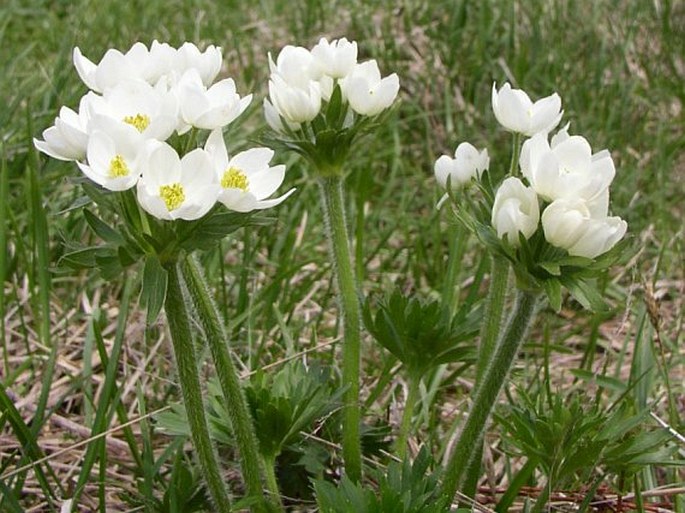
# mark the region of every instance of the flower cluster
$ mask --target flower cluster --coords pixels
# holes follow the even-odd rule
[[[615,166],[608,150],[593,153],[589,142],[580,135],[568,135],[568,124],[549,139],[549,134],[560,122],[562,115],[560,98],[556,93],[533,103],[525,92],[512,88],[506,83],[499,91],[493,85],[492,108],[498,121],[509,131],[530,137],[523,143],[518,163],[523,178],[509,176],[500,185],[495,194],[490,221],[500,239],[504,239],[513,247],[520,246],[520,236],[529,239],[537,232],[540,224],[546,241],[553,246],[565,250],[572,256],[595,258],[610,250],[626,233],[627,223],[618,217],[609,216],[609,187],[615,175]],[[487,151],[479,152],[467,143],[461,143],[453,160],[444,155],[434,164],[437,181],[444,187],[449,174],[453,189],[479,176],[488,165]]]
[[[377,62],[373,60],[357,63],[357,44],[344,38],[330,42],[323,38],[311,50],[301,47],[287,46],[282,49],[275,62],[270,58],[269,98],[264,100],[264,112],[268,123],[276,131],[282,133],[288,130],[299,130],[303,124],[313,121],[322,111],[323,103],[331,101],[336,85],[340,87],[343,102],[348,104],[352,112],[343,118],[347,127],[353,123],[353,113],[362,116],[376,116],[393,104],[399,90],[399,79],[396,73],[382,79]]]
[[[251,95],[240,97],[232,78],[215,81],[222,65],[221,49],[211,45],[203,52],[190,42],[178,48],[154,41],[150,47],[137,42],[125,54],[115,49],[108,50],[98,64],[84,57],[78,47],[73,50],[73,61],[78,74],[90,91],[81,98],[78,111],[63,106],[53,126],[43,131],[43,140],[34,140],[35,146],[42,152],[56,159],[74,161],[88,178],[106,190],[121,191],[136,188],[138,202],[145,211],[160,219],[200,219],[219,201],[229,209],[242,212],[274,206],[284,200],[292,191],[276,199],[266,200],[283,182],[285,166],[268,166],[274,152],[265,148],[256,148],[228,157],[221,130],[244,112],[252,99]],[[168,142],[173,134],[190,136],[190,129],[210,130],[205,146],[180,155]]]

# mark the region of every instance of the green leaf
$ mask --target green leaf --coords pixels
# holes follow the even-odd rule
[[[558,262],[542,262],[538,264],[538,265],[554,276],[558,276],[561,274],[560,263]]]
[[[120,233],[115,230],[99,218],[88,209],[84,209],[83,212],[86,221],[96,235],[106,242],[116,245],[120,245],[124,244],[124,240]]]
[[[326,112],[326,120],[329,126],[334,127],[338,126],[341,115],[343,103],[342,98],[342,94],[341,89],[339,84],[336,85],[331,95]]]
[[[601,293],[592,285],[577,277],[561,276],[562,283],[569,291],[574,298],[586,309],[596,312],[606,311],[608,308],[602,297]]]
[[[570,372],[578,378],[591,383],[596,383],[600,386],[619,393],[622,393],[626,391],[627,387],[625,383],[619,379],[604,375],[599,375],[584,369],[571,369]]]
[[[113,249],[105,246],[95,246],[93,247],[82,248],[65,254],[60,258],[59,263],[60,266],[65,266],[77,270],[97,267],[97,258],[111,257],[115,256]]]
[[[562,303],[561,284],[558,279],[550,278],[542,282],[551,307],[558,313],[561,309]]]
[[[143,272],[143,276],[141,290],[141,302],[147,309],[146,323],[150,325],[155,322],[164,303],[167,288],[168,274],[161,264],[158,257],[153,255],[146,258]]]

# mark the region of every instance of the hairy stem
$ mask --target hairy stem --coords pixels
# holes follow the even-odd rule
[[[165,305],[175,356],[180,384],[191,435],[204,478],[216,509],[219,513],[230,513],[231,503],[218,463],[217,455],[210,438],[200,384],[198,367],[187,308],[182,288],[180,268],[175,264],[167,265],[168,277],[168,286]]]
[[[414,409],[419,395],[420,376],[410,376],[408,386],[408,391],[404,407],[398,438],[396,439],[395,452],[397,457],[404,460],[406,454],[408,438]]]
[[[443,286],[442,299],[443,317],[446,322],[450,321],[458,303],[455,299],[455,291],[460,270],[466,247],[467,237],[467,232],[463,226],[456,225],[453,232],[450,232],[448,261],[447,270]]]
[[[480,341],[476,365],[476,378],[474,394],[478,391],[484,374],[492,359],[502,326],[504,307],[507,289],[509,265],[506,259],[497,255],[493,255],[491,261],[491,268],[488,295],[480,335]],[[476,441],[477,448],[467,471],[462,492],[469,497],[475,497],[478,480],[480,476],[483,448],[483,437]]]
[[[271,497],[271,502],[276,505],[279,511],[285,511],[281,498],[278,484],[275,472],[275,456],[264,456],[263,461],[263,466],[265,470],[265,475],[267,488]]]
[[[509,170],[508,176],[517,176],[519,172],[517,172],[521,146],[520,144],[521,138],[521,134],[517,133],[513,133],[512,140],[512,153]]]
[[[451,455],[447,466],[442,490],[444,495],[452,500],[476,451],[479,446],[477,442],[482,439],[488,418],[507,377],[529,326],[534,316],[538,294],[519,290],[513,312],[496,348],[492,359],[484,373],[482,381],[477,390],[474,401],[457,443]]]
[[[342,374],[343,384],[346,388],[344,399],[343,430],[343,452],[346,474],[354,483],[361,479],[362,467],[360,435],[360,426],[361,416],[359,402],[361,320],[360,315],[360,307],[352,261],[346,223],[342,186],[342,178],[338,176],[327,176],[320,179],[325,214],[327,233],[336,276],[340,311],[343,322],[343,351]]]
[[[261,479],[260,459],[253,421],[248,408],[247,402],[239,381],[238,373],[229,350],[228,340],[220,314],[211,296],[199,264],[195,258],[187,257],[182,264],[182,272],[190,296],[196,309],[212,355],[227,409],[241,458],[241,467],[248,496],[256,498],[259,510],[263,510],[264,497]]]

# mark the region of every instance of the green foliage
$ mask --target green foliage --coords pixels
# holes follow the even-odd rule
[[[443,513],[447,510],[445,497],[439,497],[438,480],[438,473],[429,471],[432,462],[428,452],[424,446],[412,464],[408,459],[403,462],[392,462],[388,467],[386,472],[378,471],[375,477],[377,481],[377,491],[361,484],[354,484],[345,476],[337,486],[329,482],[320,480],[314,483],[320,513]]]
[[[241,228],[248,226],[263,226],[273,222],[270,218],[249,213],[230,212],[221,206],[216,206],[209,214],[195,221],[165,221],[156,219],[143,211],[138,205],[133,191],[110,192],[84,181],[81,185],[93,203],[97,206],[103,217],[112,218],[116,225],[112,226],[92,211],[85,208],[84,216],[90,228],[104,243],[95,246],[71,248],[60,260],[61,265],[74,269],[97,269],[105,279],[112,279],[122,273],[124,269],[147,257],[154,257],[159,263],[146,264],[143,284],[162,285],[165,279],[157,271],[163,266],[175,260],[181,252],[189,253],[195,250],[208,250],[216,246],[223,238]],[[154,297],[155,292],[144,291],[143,295],[144,301],[152,300],[154,318],[158,310],[159,297]],[[77,204],[82,205],[84,200],[78,199]]]
[[[322,418],[337,408],[343,390],[335,390],[331,385],[331,377],[329,371],[319,366],[306,367],[302,362],[294,361],[286,364],[275,373],[271,374],[259,372],[252,378],[246,389],[247,400],[252,411],[261,452],[272,459],[279,454],[285,445],[292,443],[300,437],[300,431],[307,429],[317,420]]]
[[[478,185],[479,195],[456,198],[453,192],[449,191],[455,217],[466,229],[475,233],[480,241],[491,251],[504,257],[509,261],[516,276],[518,287],[527,290],[540,290],[545,293],[553,309],[558,312],[562,306],[562,286],[585,308],[592,311],[604,311],[608,308],[596,283],[613,266],[619,263],[625,263],[635,256],[637,250],[631,247],[630,238],[626,238],[615,245],[612,249],[593,259],[569,255],[566,250],[554,247],[546,241],[542,227],[538,226],[537,230],[528,240],[519,232],[519,244],[517,248],[506,240],[499,238],[490,221],[495,191],[487,173],[486,179]]]
[[[587,405],[587,398],[577,394],[567,398],[560,392],[549,397],[545,392],[534,398],[519,390],[520,400],[494,415],[504,430],[508,444],[518,450],[535,467],[539,467],[547,477],[551,488],[577,486],[591,482],[599,475],[619,477],[629,480],[648,465],[678,465],[672,457],[678,448],[669,443],[670,434],[664,429],[648,429],[645,423],[649,410],[634,413],[626,400],[608,410],[597,402]],[[529,468],[525,471],[529,474],[533,470]]]
[[[480,329],[481,309],[479,305],[469,305],[462,307],[449,322],[444,319],[442,305],[437,301],[423,301],[417,298],[403,295],[397,288],[388,297],[377,304],[374,317],[373,306],[368,298],[364,305],[363,312],[364,321],[368,330],[380,344],[402,362],[410,374],[419,378],[438,365],[446,363],[459,362],[466,366],[471,364],[475,359],[474,343],[470,343]]]
[[[312,165],[313,170],[321,176],[331,176],[340,175],[343,170],[349,163],[350,152],[354,144],[364,135],[377,131],[390,116],[393,109],[389,109],[374,117],[362,117],[350,125],[349,120],[353,114],[348,104],[343,102],[341,87],[336,83],[329,102],[311,122],[305,123],[296,130],[291,129],[285,120],[281,117],[284,133],[280,134],[271,133],[260,136],[264,145],[277,149],[293,151],[309,161]]]

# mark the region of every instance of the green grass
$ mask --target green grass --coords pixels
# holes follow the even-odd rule
[[[490,108],[491,83],[508,80],[537,98],[558,90],[573,133],[583,134],[596,149],[610,148],[618,171],[612,189],[612,210],[627,220],[638,256],[613,272],[604,285],[612,307],[609,314],[590,314],[568,299],[560,315],[544,310],[512,379],[528,397],[597,400],[607,408],[616,401],[638,410],[647,407],[679,433],[685,433],[684,417],[685,219],[685,4],[681,1],[545,1],[365,2],[355,0],[321,3],[311,0],[243,2],[156,0],[102,4],[92,1],[5,0],[0,7],[0,140],[2,177],[0,181],[0,274],[3,278],[0,392],[0,511],[59,511],[62,498],[81,493],[81,511],[104,511],[121,504],[125,511],[182,511],[171,483],[198,483],[192,455],[148,419],[108,436],[131,446],[124,452],[102,439],[21,471],[26,464],[178,400],[169,342],[162,321],[146,327],[137,296],[141,269],[135,268],[126,282],[61,268],[60,259],[74,241],[97,243],[78,208],[83,193],[71,181],[80,174],[76,166],[37,156],[30,140],[51,124],[61,104],[74,107],[85,90],[70,62],[74,45],[96,61],[110,46],[126,50],[135,40],[222,45],[225,75],[235,78],[240,93],[255,92],[253,106],[226,138],[232,152],[248,146],[264,127],[260,106],[267,89],[267,51],[275,55],[286,43],[311,47],[321,36],[357,39],[362,57],[377,59],[384,74],[397,71],[402,85],[401,102],[385,126],[364,141],[348,169],[350,223],[364,294],[381,294],[395,287],[435,299],[444,294],[449,242],[455,228],[447,210],[433,208],[440,194],[432,177],[432,162],[464,140],[488,149],[493,162],[508,162],[509,136],[498,127]],[[289,166],[283,190],[297,186],[297,194],[276,209],[277,222],[269,227],[242,229],[201,259],[247,372],[333,340],[338,320],[317,188],[305,164],[289,155],[278,155]],[[438,458],[453,434],[455,414],[467,409],[472,370],[456,379],[448,366],[425,378],[414,422],[416,443],[424,443]],[[364,391],[369,397],[366,420],[382,434],[385,425],[399,427],[405,386],[393,359],[366,336],[364,352]],[[547,480],[541,466],[515,481],[528,457],[495,423],[488,434],[494,466],[486,474],[496,484],[541,487]],[[635,475],[608,474],[602,485],[639,496],[631,501],[651,505],[650,490],[683,482],[683,471],[656,461],[644,464]],[[458,292],[460,299],[486,289],[480,266],[484,253],[473,238],[468,238],[457,284],[476,276]],[[241,494],[230,443],[219,445],[234,493]],[[299,442],[309,462],[319,461],[326,446]],[[662,446],[676,449],[668,458],[683,462],[685,446],[672,435]],[[310,361],[333,362],[334,343],[307,356]],[[385,466],[382,440],[369,438],[369,453]],[[685,512],[682,494],[662,507]],[[575,492],[584,484],[570,478],[558,481]],[[335,430],[324,429],[316,435],[337,442]],[[512,385],[508,398],[516,406],[522,394]],[[654,430],[659,425],[647,416],[641,429]],[[85,428],[65,427],[64,418]],[[490,167],[496,178],[507,169]],[[306,483],[299,496],[309,500]],[[522,505],[522,495],[509,498]]]

